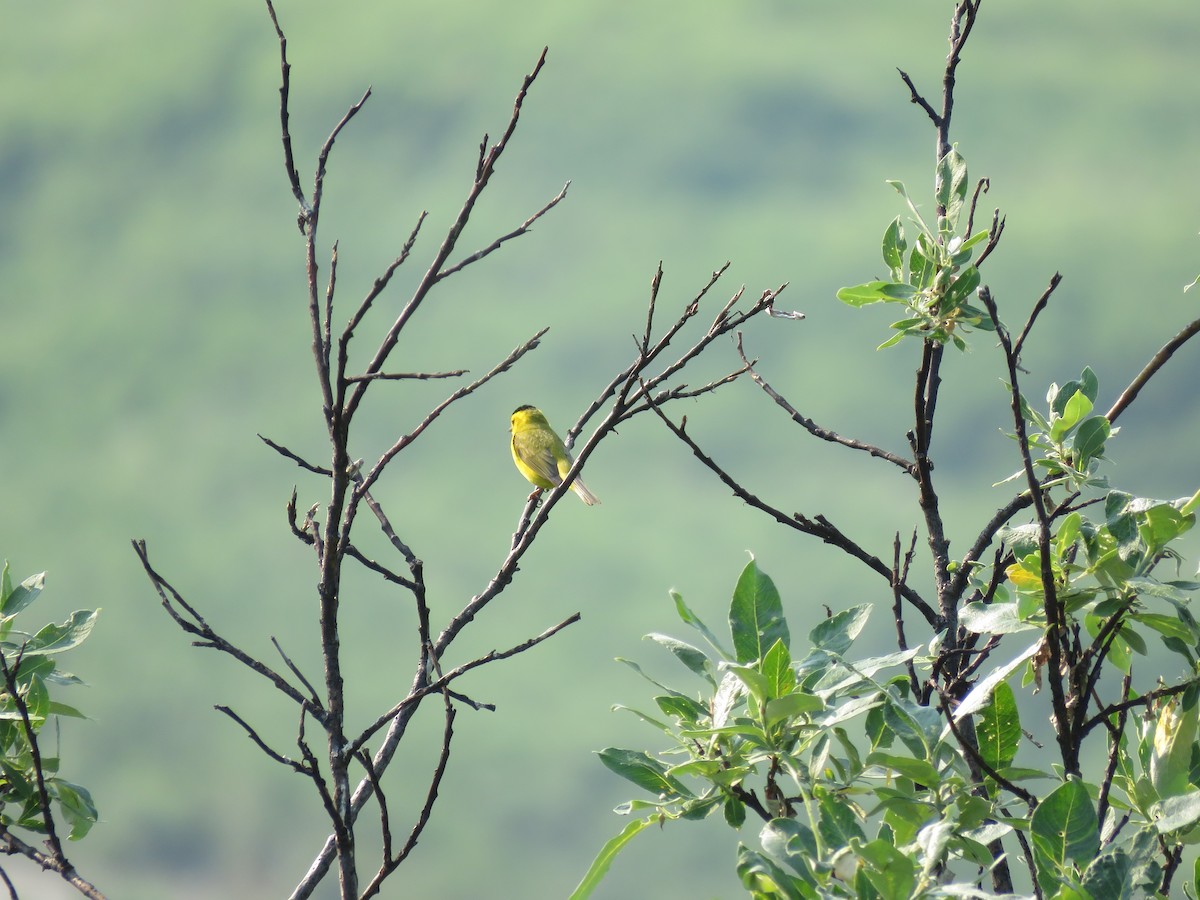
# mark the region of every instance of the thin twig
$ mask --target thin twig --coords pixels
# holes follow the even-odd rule
[[[1056,272],[1052,277],[1048,286],[1039,298],[1031,312],[1021,333],[1013,345],[1013,352],[1019,363],[1021,356],[1021,352],[1025,341],[1032,329],[1039,315],[1047,306],[1052,294],[1062,280],[1062,276]]]
[[[1105,415],[1110,423],[1114,422],[1133,401],[1149,381],[1166,362],[1189,340],[1200,332],[1200,319],[1196,319],[1186,326],[1160,349],[1122,393]]]
[[[314,777],[316,773],[305,763],[298,762],[282,755],[269,746],[251,725],[228,706],[218,705],[214,708],[234,721],[241,727],[256,746],[271,759],[289,768],[298,773],[310,778]]]
[[[737,350],[752,380],[770,397],[797,423],[814,436],[822,440],[865,452],[874,457],[882,459],[897,466],[910,475],[915,475],[915,464],[911,461],[874,445],[851,438],[842,436],[817,424],[794,408],[790,402],[776,391],[757,371],[744,352],[742,334],[738,332],[736,340]]]
[[[735,495],[751,506],[765,513],[782,524],[820,539],[842,550],[891,582],[893,573],[887,565],[846,536],[823,516],[810,519],[798,513],[789,515],[751,493],[701,449],[686,431],[686,417],[679,426],[669,419],[655,403],[651,402],[650,407],[675,435],[692,450],[693,454],[723,482]],[[901,584],[897,588],[905,599],[912,604],[933,627],[939,628],[937,614],[923,598],[908,585]]]

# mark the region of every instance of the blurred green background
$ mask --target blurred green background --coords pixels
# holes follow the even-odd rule
[[[279,148],[277,44],[264,7],[257,2],[9,5],[0,46],[0,457],[6,517],[0,545],[17,578],[48,571],[43,617],[103,606],[94,637],[66,663],[90,684],[63,697],[93,717],[62,728],[63,774],[91,788],[103,820],[70,858],[114,898],[286,896],[325,836],[319,804],[304,782],[267,761],[213,705],[229,704],[286,752],[296,736],[293,710],[236,664],[189,644],[160,608],[128,542],[146,537],[153,562],[220,631],[269,659],[271,635],[318,681],[313,558],[287,534],[283,504],[298,484],[301,508],[325,500],[322,486],[263,446],[259,432],[319,462],[325,452],[305,308],[302,248]],[[522,76],[551,48],[516,135],[455,257],[516,226],[571,180],[569,197],[530,233],[438,288],[400,344],[389,369],[487,369],[543,325],[552,327],[540,350],[452,411],[393,465],[375,493],[426,566],[436,627],[483,587],[503,556],[527,491],[506,451],[508,413],[534,402],[563,430],[630,356],[656,263],[665,263],[660,319],[668,323],[721,263],[734,263],[710,302],[790,282],[780,305],[805,311],[807,321],[756,321],[744,337],[767,379],[820,424],[903,452],[915,344],[875,353],[894,311],[844,309],[833,292],[879,274],[879,235],[903,206],[884,178],[929,196],[934,134],[895,73],[902,67],[932,99],[939,92],[950,3],[815,4],[781,0],[729,4],[423,0],[393,5],[278,1],[293,66],[291,129],[306,186],[322,139],[369,84],[375,93],[333,151],[320,242],[340,241],[339,323],[398,251],[422,208],[430,211],[418,247],[354,342],[364,356],[393,318],[465,197],[482,135],[503,129]],[[584,620],[530,653],[478,672],[459,687],[498,711],[458,716],[456,749],[430,828],[386,896],[565,896],[621,820],[609,811],[636,791],[600,767],[592,752],[606,746],[653,746],[656,734],[610,705],[650,706],[651,687],[612,659],[631,656],[666,678],[679,674],[640,635],[660,630],[686,637],[666,594],[674,586],[716,627],[749,549],[781,588],[798,642],[824,605],[878,602],[874,641],[890,641],[886,587],[815,542],[797,537],[735,502],[656,421],[635,421],[591,459],[587,480],[605,504],[592,510],[566,497],[511,588],[456,643],[449,664],[513,644],[579,610]],[[1008,229],[984,273],[1010,323],[1021,322],[1055,270],[1066,278],[1024,355],[1030,395],[1094,366],[1106,406],[1167,337],[1196,315],[1197,294],[1180,292],[1198,271],[1199,13],[1193,0],[1113,7],[1015,0],[986,4],[960,70],[953,133],[974,175],[992,178],[982,209],[1002,208]],[[888,466],[815,445],[747,381],[675,410],[718,459],[782,508],[824,515],[881,555],[918,523],[913,489]],[[935,452],[952,540],[960,549],[1008,494],[990,485],[1014,471],[998,352],[979,334],[969,355],[949,354]],[[1170,498],[1196,489],[1198,355],[1178,357],[1124,417],[1109,476],[1129,490]],[[416,634],[407,599],[358,574],[348,580],[342,632],[353,717],[364,723],[403,694],[411,678]],[[734,842],[721,821],[648,832],[617,862],[601,896],[735,897]],[[453,387],[436,382],[379,384],[360,418],[354,453],[370,460]],[[413,740],[390,773],[394,828],[422,797],[436,747]],[[691,382],[735,367],[734,348],[720,342]],[[52,877],[25,873],[41,896],[56,896]],[[415,733],[432,738],[440,726],[431,707]]]

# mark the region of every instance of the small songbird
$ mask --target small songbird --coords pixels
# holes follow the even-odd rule
[[[511,446],[513,458],[517,468],[524,477],[538,488],[550,489],[560,485],[572,466],[573,459],[563,442],[553,430],[542,412],[531,405],[523,405],[514,411],[511,418]],[[600,500],[588,490],[580,478],[576,477],[570,488],[589,506],[599,504]]]

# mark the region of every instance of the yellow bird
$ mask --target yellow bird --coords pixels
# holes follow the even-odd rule
[[[573,459],[563,442],[553,430],[542,412],[531,405],[523,405],[514,411],[511,418],[511,450],[516,467],[527,480],[540,489],[550,489],[560,485],[572,466]],[[586,488],[581,479],[576,477],[570,488],[589,506],[599,504],[600,500]]]

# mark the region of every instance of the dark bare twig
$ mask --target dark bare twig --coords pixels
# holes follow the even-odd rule
[[[978,202],[982,194],[986,193],[990,188],[990,179],[986,178],[982,178],[977,181],[975,189],[973,193],[969,209],[966,232],[967,237],[974,235],[974,221]]]
[[[1121,738],[1125,730],[1129,709],[1123,709],[1117,713],[1117,723],[1114,725],[1106,721],[1110,733],[1108,758],[1106,766],[1105,776],[1101,782],[1097,803],[1097,815],[1100,822],[1106,822],[1109,808],[1109,796],[1113,780],[1122,755],[1121,749],[1122,743]],[[1132,673],[1127,673],[1122,678],[1121,696],[1127,699],[1132,683]]]
[[[273,635],[270,640],[272,644],[276,649],[285,664],[301,683],[307,688],[310,693],[310,698],[314,705],[319,706],[320,704],[318,693],[316,689],[284,651],[278,640]]]
[[[374,380],[428,380],[460,377],[470,371],[465,369],[459,369],[442,372],[421,372],[387,373],[381,372],[370,375],[356,376],[348,376],[344,379],[349,383],[353,383]]]
[[[651,401],[650,407],[676,436],[692,450],[693,454],[708,468],[740,499],[784,525],[818,538],[834,546],[863,563],[890,582],[892,581],[892,570],[877,557],[871,554],[846,536],[823,516],[810,519],[798,513],[789,515],[752,494],[705,452],[686,432],[686,417],[678,426],[666,416],[655,402]],[[908,585],[900,584],[897,588],[905,599],[918,610],[931,626],[938,628],[938,615],[923,598]]]
[[[986,259],[997,247],[1005,227],[1006,219],[1002,218],[998,208],[993,213],[993,217],[992,224],[989,230],[989,237],[975,262],[976,268],[979,268]]]
[[[481,666],[512,657],[528,650],[582,619],[580,613],[574,613],[566,619],[539,634],[503,651],[493,651],[459,666],[441,675],[435,680],[426,682],[412,689],[406,697],[364,729],[349,745],[348,750],[355,754],[379,731],[407,711],[414,709],[421,699],[431,694],[446,691],[453,682],[467,673]],[[495,710],[493,706],[483,704],[483,708]],[[468,705],[477,706],[472,701]],[[450,692],[457,699],[462,699]]]
[[[287,40],[281,28],[271,0],[265,0],[279,42],[281,67],[280,110],[282,140],[285,156],[285,172],[293,193],[301,209],[299,222],[302,232],[304,229],[304,219],[307,202],[301,185],[298,171],[295,164],[289,125],[290,64],[287,59]]]
[[[1190,688],[1200,684],[1200,678],[1194,678],[1177,684],[1161,687],[1132,698],[1119,702],[1110,704],[1085,721],[1080,728],[1078,737],[1081,740],[1095,728],[1106,724],[1108,717],[1139,707],[1148,707],[1161,699],[1181,694]]]
[[[760,375],[744,352],[741,331],[737,335],[737,350],[752,380],[788,414],[792,419],[814,436],[822,440],[865,452],[874,457],[882,459],[897,466],[910,475],[915,475],[915,464],[911,461],[871,444],[843,436],[822,427],[799,412]]]
[[[280,692],[308,711],[317,721],[322,722],[327,714],[321,707],[313,705],[312,701],[271,668],[234,645],[214,631],[203,618],[150,564],[145,541],[136,540],[131,543],[147,575],[159,595],[162,606],[181,629],[197,638],[194,645],[218,650],[233,658],[268,681]]]
[[[565,198],[570,184],[569,180],[563,187],[558,194],[527,219],[517,228],[493,240],[490,244],[453,265],[439,272],[439,280],[446,278],[474,263],[484,258],[499,248],[502,244],[527,233],[531,230],[534,223],[557,205]]]
[[[1022,412],[1017,359],[1010,336],[999,318],[997,307],[987,286],[979,288],[979,297],[992,320],[1004,354],[1008,370],[1010,403],[1020,455],[1038,526],[1038,542],[1044,603],[1047,625],[1045,641],[1052,677],[1049,678],[1052,704],[1057,725],[1055,732],[1064,766],[1068,774],[1079,774],[1079,742],[1082,737],[1071,727],[1072,717],[1060,676],[1062,670],[1062,643],[1065,625],[1064,614],[1058,599],[1050,549],[1050,517],[1045,504],[1042,486],[1035,470],[1028,443],[1025,420]]]
[[[286,757],[270,747],[252,726],[228,706],[218,705],[214,708],[234,721],[241,727],[251,741],[265,754],[271,759],[289,768],[298,773],[311,778],[317,774],[305,763],[298,762]]]
[[[526,76],[514,102],[513,111],[502,137],[485,152],[481,149],[480,163],[474,181],[460,210],[447,232],[443,241],[412,295],[381,341],[364,374],[371,375],[382,370],[385,362],[398,342],[401,333],[436,283],[446,276],[444,268],[478,200],[485,188],[518,123],[523,104],[529,90],[544,66],[548,47],[542,53],[532,71]],[[356,384],[346,399],[345,414],[351,417],[362,400],[369,381]],[[554,201],[542,210],[547,210],[554,205]]]
[[[897,647],[902,651],[908,649],[903,619],[903,595],[901,589],[906,583],[913,558],[917,539],[917,533],[915,528],[907,552],[901,558],[901,544],[899,531],[896,533],[893,545],[893,558],[891,582],[893,595],[893,612],[897,634]],[[912,660],[908,659],[905,663],[913,696],[920,696],[920,681]]]
[[[1200,319],[1196,319],[1187,325],[1160,349],[1122,393],[1105,415],[1110,423],[1114,422],[1134,400],[1149,381],[1184,344],[1200,332]]]
[[[4,826],[0,824],[0,852],[20,855],[34,862],[45,870],[55,872],[76,891],[90,900],[106,900],[105,895],[91,883],[80,876],[76,870],[64,859],[57,859],[53,856],[28,844]],[[11,896],[17,896],[6,876],[4,880],[9,885]]]
[[[396,258],[373,283],[372,286],[343,330],[339,340],[339,357],[344,360],[347,356],[347,346],[357,327],[387,286],[395,272],[409,257],[419,234],[422,225],[427,217],[427,211],[423,210],[418,217],[417,221],[402,247],[400,254]],[[365,380],[366,376],[360,376],[349,380]],[[326,317],[327,327],[331,317],[331,312]]]
[[[485,384],[512,368],[523,356],[539,346],[541,338],[548,332],[549,328],[542,328],[535,335],[513,350],[499,363],[484,375],[467,385],[455,391],[431,410],[415,428],[401,437],[386,451],[380,457],[363,479],[356,491],[356,496],[368,491],[382,473],[390,461],[428,429],[431,424],[452,404],[473,393]],[[355,498],[347,510],[347,516],[352,518],[357,501]]]
[[[935,127],[940,125],[940,117],[937,112],[918,90],[908,74],[901,69],[897,68],[898,73],[910,92],[910,102],[921,107]]]
[[[331,471],[327,468],[310,463],[284,446],[278,444],[265,436],[258,434],[257,436],[268,446],[284,457],[291,460],[302,468],[315,474],[327,477],[331,475]],[[295,496],[293,493],[293,501]]]
[[[1013,352],[1019,363],[1024,343],[1031,331],[1039,315],[1047,306],[1052,294],[1062,280],[1062,276],[1056,272],[1052,277],[1047,288],[1039,298],[1033,308],[1020,335],[1013,345]]]

